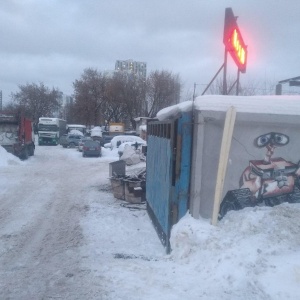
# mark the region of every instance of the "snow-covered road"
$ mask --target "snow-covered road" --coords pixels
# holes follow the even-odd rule
[[[200,300],[241,300],[296,300],[300,299],[300,203],[294,204],[284,203],[274,207],[257,206],[229,212],[215,227],[206,219],[195,220],[188,213],[173,227],[170,241],[172,249],[171,255],[166,255],[143,205],[138,210],[126,208],[125,202],[114,198],[110,190],[109,173],[109,162],[119,159],[116,152],[103,148],[103,158],[84,158],[76,149],[64,149],[60,147],[37,146],[36,155],[25,162],[21,162],[0,147],[0,300],[46,300],[50,299],[79,300]],[[127,168],[127,174],[135,172],[146,164],[141,163]]]
[[[120,235],[125,238],[129,234],[138,234],[138,222],[134,223],[132,219],[138,219],[143,222],[149,222],[149,232],[141,232],[140,235],[147,235],[147,245],[152,241],[160,254],[164,253],[163,247],[159,243],[144,209],[134,212],[120,206],[120,202],[115,199],[110,191],[109,176],[109,163],[114,158],[105,156],[100,158],[83,158],[79,152],[74,149],[63,149],[62,147],[38,146],[36,150],[36,154],[27,161],[11,165],[0,169],[0,266],[0,299],[103,299],[105,292],[105,280],[100,276],[105,266],[102,254],[107,253],[110,259],[114,260],[113,253],[130,252],[128,244],[120,242]],[[148,255],[153,255],[152,248],[135,242],[133,247],[141,247],[141,254]],[[103,247],[100,253],[96,253],[98,248],[92,246],[93,241],[90,237],[96,236],[99,242]],[[118,228],[124,230],[124,234],[116,232],[114,237],[115,226],[119,224]],[[147,252],[147,247],[151,253]]]

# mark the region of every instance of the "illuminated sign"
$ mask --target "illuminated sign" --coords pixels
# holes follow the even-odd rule
[[[247,53],[247,47],[244,42],[236,21],[236,17],[235,17],[231,8],[226,8],[225,13],[225,18],[224,31],[223,42],[227,51],[228,51],[235,62],[238,68],[242,73],[246,73]]]

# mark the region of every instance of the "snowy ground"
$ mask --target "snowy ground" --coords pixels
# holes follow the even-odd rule
[[[0,148],[0,299],[100,299],[107,300],[200,299],[210,300],[221,299],[235,300],[242,299],[300,299],[300,204],[284,204],[273,208],[263,207],[250,208],[237,212],[231,212],[214,228],[207,219],[196,220],[187,215],[174,227],[171,239],[172,252],[169,256],[159,241],[143,205],[137,210],[130,210],[122,205],[126,202],[113,198],[108,177],[110,162],[118,159],[117,153],[103,148],[103,158],[84,158],[74,149],[65,149],[59,146],[37,146],[35,155],[23,163]],[[143,164],[127,169],[132,172]]]

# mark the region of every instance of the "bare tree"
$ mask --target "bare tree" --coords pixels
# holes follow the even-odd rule
[[[18,108],[19,106],[11,100],[12,101],[10,101],[6,104],[4,105],[3,110],[6,111],[18,111]]]
[[[259,82],[251,81],[246,82],[248,83],[242,84],[244,83],[239,83],[238,90],[238,95],[245,96],[251,96],[255,95],[260,94],[260,90],[259,86],[260,86]],[[222,95],[223,93],[223,79],[219,77],[212,84],[209,89],[209,94]],[[236,95],[236,89],[237,87],[236,78],[230,77],[227,78],[228,95]]]
[[[180,80],[179,75],[174,75],[170,72],[166,71],[155,71],[151,72],[147,80],[147,93],[146,97],[147,101],[147,117],[155,117],[158,111],[166,107],[174,104],[179,103],[181,88],[181,84]]]
[[[140,77],[130,73],[124,72],[116,72],[112,77],[108,79],[105,91],[106,95],[106,101],[103,107],[102,111],[103,115],[107,121],[120,122],[129,121],[132,127],[135,128],[135,123],[134,118],[137,116],[141,116],[145,107],[145,83],[144,79]]]
[[[253,96],[259,94],[259,82],[249,81],[245,84],[240,84],[239,89],[239,95],[244,96]]]
[[[114,75],[108,79],[105,91],[106,99],[102,113],[104,117],[107,122],[122,122],[126,117],[126,98],[124,90],[126,89],[126,84],[125,77],[120,73],[114,73]]]
[[[146,108],[146,103],[145,99],[146,95],[146,83],[143,77],[136,76],[132,74],[128,74],[124,79],[123,75],[123,83],[124,81],[123,90],[123,98],[125,103],[125,107],[126,115],[130,122],[132,127],[135,128],[135,123],[134,118],[144,115]]]
[[[105,102],[105,87],[107,79],[103,74],[94,69],[89,68],[84,70],[83,74],[81,75],[81,79],[77,80],[73,83],[74,91],[74,100],[75,98],[74,109],[75,119],[82,123],[86,125],[95,125],[101,123],[101,109]]]
[[[112,76],[105,76],[93,69],[85,69],[80,79],[73,82],[75,101],[73,111],[76,119],[87,125],[98,124],[99,120],[110,122],[124,122],[129,121],[134,129],[135,123],[134,118],[138,116],[155,116],[158,111],[165,107],[179,102],[181,86],[179,76],[166,71],[156,71],[151,73],[146,82],[144,78],[125,72],[117,72]],[[148,108],[146,104],[147,99]]]
[[[38,85],[34,83],[23,85],[18,85],[20,91],[11,94],[11,97],[17,108],[23,111],[27,115],[32,118],[35,123],[39,123],[38,122],[39,117],[46,116],[50,117],[59,110],[60,106],[59,100],[61,97],[61,93],[58,89],[52,88],[51,90],[47,87],[42,82]]]

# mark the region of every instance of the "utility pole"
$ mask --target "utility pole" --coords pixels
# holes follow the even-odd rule
[[[225,47],[224,61],[223,76],[223,90],[222,94],[224,95],[227,95],[227,53],[228,51]]]

